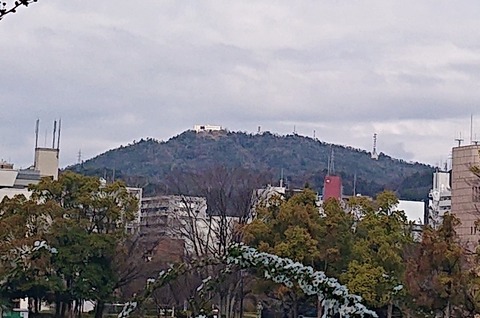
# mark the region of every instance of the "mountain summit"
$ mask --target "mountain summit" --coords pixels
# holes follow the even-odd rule
[[[401,199],[421,200],[426,198],[431,187],[433,167],[423,164],[405,162],[380,153],[377,160],[371,160],[371,153],[350,147],[330,144],[314,139],[297,135],[280,136],[269,132],[250,134],[242,132],[223,131],[201,132],[187,131],[164,142],[151,139],[144,139],[129,145],[110,150],[83,163],[67,168],[84,174],[123,179],[131,185],[146,187],[147,194],[159,188],[174,171],[202,171],[220,166],[227,167],[240,167],[261,173],[268,173],[273,176],[271,181],[277,183],[282,170],[286,184],[292,187],[302,187],[306,184],[317,191],[321,191],[324,177],[328,172],[339,175],[343,178],[344,194],[352,194],[354,185],[357,193],[373,196],[384,189],[395,190]]]

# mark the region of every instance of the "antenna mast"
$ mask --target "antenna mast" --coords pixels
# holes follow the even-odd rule
[[[373,138],[373,150],[371,155],[371,159],[378,160],[379,157],[377,151],[377,133],[374,133]]]
[[[61,119],[60,117],[58,124],[58,131],[57,146],[57,150],[59,150],[60,141],[61,127]]]
[[[460,147],[463,140],[464,142],[464,139],[462,139],[461,134],[461,133],[460,131],[459,138],[457,138],[454,140],[458,142],[458,147]]]
[[[331,175],[335,173],[334,162],[334,150],[332,146],[328,162],[328,175]]]
[[[356,188],[357,178],[357,174],[355,171],[354,175],[353,186],[353,196],[356,196]]]
[[[55,149],[55,142],[56,136],[57,126],[57,122],[58,121],[54,120],[53,132],[52,145],[52,149]]]
[[[35,149],[38,148],[38,143],[39,127],[39,119],[36,120],[35,133]]]
[[[285,169],[281,168],[280,184],[280,187],[283,187],[284,171],[284,170]]]
[[[470,144],[472,144],[473,140],[473,114],[471,114],[470,123]]]

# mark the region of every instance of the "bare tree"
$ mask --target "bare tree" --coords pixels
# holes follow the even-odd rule
[[[13,1],[8,1],[11,3],[5,2],[0,2],[0,20],[1,20],[8,14],[16,13],[16,12],[18,8],[23,6],[27,7],[32,3],[39,1],[37,0],[15,0],[12,5],[11,2]]]
[[[198,259],[211,256],[218,257],[225,255],[230,244],[242,240],[242,226],[247,223],[251,216],[255,202],[255,190],[262,186],[268,178],[265,174],[256,173],[240,167],[234,168],[216,167],[200,172],[193,173],[175,172],[169,179],[169,188],[182,199],[183,211],[175,216],[179,225],[176,229],[177,233],[186,240],[186,257]],[[202,273],[197,273],[202,277],[221,277],[215,285],[215,296],[212,300],[218,305],[221,314],[227,318],[233,317],[236,311],[242,311],[242,303],[245,293],[243,289],[245,276],[240,271],[227,274],[223,274],[222,264],[204,268]],[[193,203],[199,197],[205,197],[207,206],[199,210],[198,205]]]

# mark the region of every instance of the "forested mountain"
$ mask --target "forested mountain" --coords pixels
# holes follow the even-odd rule
[[[356,176],[356,192],[372,196],[385,189],[395,190],[401,199],[425,199],[431,186],[433,167],[418,163],[410,163],[381,154],[378,160],[372,160],[366,151],[338,145],[329,144],[307,137],[296,135],[281,136],[267,132],[256,134],[223,131],[197,133],[193,131],[187,131],[165,142],[152,139],[141,140],[132,144],[108,151],[81,164],[69,167],[67,169],[89,175],[96,175],[111,178],[124,179],[129,185],[144,187],[148,195],[165,188],[165,180],[180,172],[193,171],[198,172],[219,167],[241,167],[256,172],[270,175],[270,182],[277,184],[282,170],[288,187],[303,187],[306,183],[315,190],[321,191],[324,177],[327,173],[329,158],[333,157],[333,169],[335,174],[342,176],[345,195],[353,193],[354,176]]]

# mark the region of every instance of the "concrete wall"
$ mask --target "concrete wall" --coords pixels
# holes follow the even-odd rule
[[[461,225],[457,228],[457,232],[463,242],[467,243],[470,248],[476,247],[480,239],[480,227],[475,227],[475,222],[480,219],[480,202],[474,202],[473,197],[473,188],[480,186],[480,179],[469,170],[474,165],[480,165],[480,159],[479,154],[480,146],[476,145],[470,145],[453,148],[452,157],[452,213],[456,215],[461,220]]]
[[[41,177],[52,176],[54,180],[58,180],[59,156],[59,150],[50,148],[35,148],[35,170],[41,171],[40,172]]]

